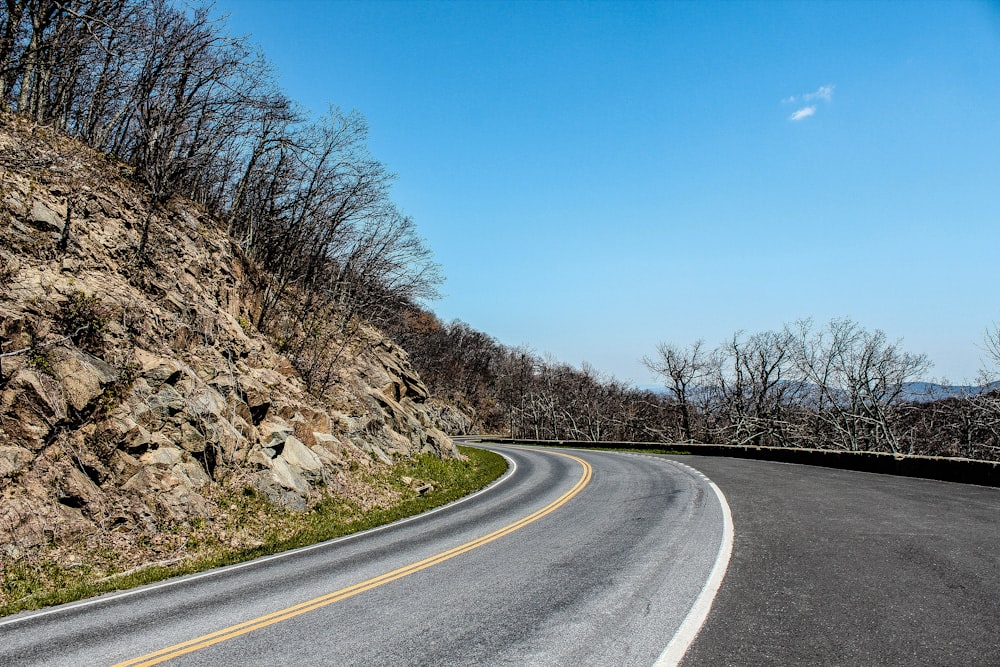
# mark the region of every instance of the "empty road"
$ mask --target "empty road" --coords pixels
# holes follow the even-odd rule
[[[515,463],[507,478],[477,496],[425,516],[289,554],[57,608],[0,619],[0,665],[249,665],[667,665],[684,655],[681,665],[999,665],[1000,655],[1000,489],[744,459],[492,447]],[[728,566],[709,613],[702,592],[725,547],[725,515],[730,510],[735,529]],[[725,506],[708,481],[693,469],[704,473],[723,491]],[[695,607],[708,615],[702,627]]]

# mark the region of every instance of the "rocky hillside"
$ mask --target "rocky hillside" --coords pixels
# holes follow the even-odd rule
[[[150,204],[124,165],[60,135],[11,116],[0,117],[0,439],[0,559],[16,559],[43,545],[80,544],[112,549],[133,564],[151,560],[177,547],[170,536],[193,520],[212,521],[223,511],[218,501],[228,493],[253,489],[284,505],[300,509],[329,494],[348,495],[367,507],[387,502],[386,492],[361,482],[394,457],[429,451],[445,457],[457,454],[449,438],[436,425],[435,408],[401,348],[368,327],[347,341],[337,381],[321,400],[309,393],[289,362],[254,327],[254,299],[246,281],[253,271],[216,219],[178,198],[153,212],[147,258],[136,255]]]

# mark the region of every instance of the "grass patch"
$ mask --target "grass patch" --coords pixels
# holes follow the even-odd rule
[[[78,600],[100,594],[156,582],[167,578],[199,572],[309,545],[376,527],[449,503],[484,487],[502,475],[508,467],[504,457],[481,449],[458,446],[465,459],[443,460],[429,454],[399,461],[387,471],[365,481],[390,489],[399,500],[388,507],[364,510],[347,498],[327,497],[304,512],[296,512],[277,505],[254,489],[233,490],[218,499],[222,527],[198,518],[172,529],[184,532],[188,556],[179,562],[156,564],[131,571],[108,573],[97,563],[82,562],[66,566],[43,558],[14,563],[4,568],[0,591],[8,602],[0,606],[0,616]],[[416,480],[433,487],[422,494],[413,488]],[[114,554],[104,554],[103,562],[114,562]],[[246,538],[249,534],[253,543],[245,547]]]

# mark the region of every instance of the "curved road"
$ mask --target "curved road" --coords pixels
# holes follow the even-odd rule
[[[349,538],[244,565],[0,620],[0,665],[179,664],[224,665],[353,665],[476,664],[650,665],[658,660],[695,603],[720,551],[724,511],[707,479],[671,460],[596,452],[559,452],[497,447],[517,464],[513,474],[476,497],[428,515]]]
[[[708,481],[686,465],[705,473],[724,491],[736,529],[729,568],[706,622],[683,658],[682,665],[1000,665],[1000,489],[743,459],[499,448],[516,462],[516,472],[476,497],[406,522],[278,557],[0,621],[0,665],[173,664],[498,665],[672,665],[689,638],[670,644],[704,585],[723,543],[723,510]]]

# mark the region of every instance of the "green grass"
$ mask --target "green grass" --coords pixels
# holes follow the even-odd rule
[[[459,446],[466,460],[443,460],[428,454],[397,462],[388,472],[366,480],[394,492],[399,500],[389,507],[364,510],[348,499],[328,497],[304,512],[295,512],[279,506],[251,488],[232,492],[217,500],[225,520],[221,535],[231,535],[235,530],[253,534],[257,543],[251,547],[231,548],[224,543],[219,530],[198,519],[173,529],[184,532],[188,552],[196,555],[175,564],[151,566],[134,572],[101,577],[98,565],[85,562],[66,567],[44,559],[11,564],[5,568],[0,587],[5,599],[12,600],[0,606],[0,616],[72,601],[249,560],[380,526],[451,502],[482,488],[502,475],[508,466],[502,456],[484,450]],[[402,477],[414,478],[431,484],[434,488],[422,496],[403,482]],[[113,562],[115,554],[104,554],[103,560]]]

